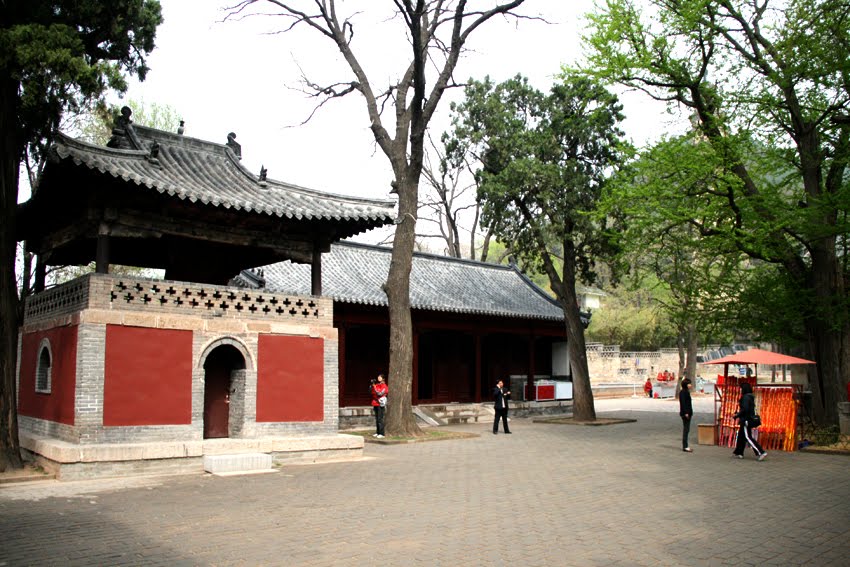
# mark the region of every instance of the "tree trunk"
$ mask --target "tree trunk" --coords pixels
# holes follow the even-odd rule
[[[22,463],[18,433],[16,394],[16,381],[18,326],[18,300],[15,275],[16,243],[15,217],[16,213],[20,158],[21,153],[16,140],[17,129],[15,104],[17,87],[13,81],[5,80],[0,85],[0,341],[0,409],[0,472],[10,468],[22,468]]]
[[[687,330],[680,327],[676,341],[678,353],[677,394],[678,392],[678,384],[684,376],[686,367],[687,341]]]
[[[574,263],[575,253],[565,244],[562,293],[562,306],[564,313],[567,332],[567,343],[573,383],[573,419],[584,421],[594,421],[596,417],[588,366],[584,330],[581,320],[576,291],[575,267]]]
[[[812,354],[817,363],[809,372],[813,403],[813,411],[816,422],[826,424],[838,424],[838,402],[847,401],[847,386],[850,373],[850,327],[845,300],[845,289],[840,264],[834,252],[836,247],[827,240],[822,246],[815,247],[812,252],[811,287],[817,302],[815,311],[804,321]]]
[[[696,361],[698,342],[697,332],[695,323],[691,322],[687,326],[687,351],[686,376],[695,386],[696,374]]]
[[[409,298],[410,276],[415,239],[415,214],[417,210],[417,187],[418,179],[410,179],[405,168],[396,167],[396,176],[398,186],[400,223],[396,226],[390,268],[385,289],[388,299],[390,326],[390,349],[388,386],[390,390],[386,421],[386,431],[388,435],[408,437],[421,434],[412,411],[412,388],[413,366],[412,324]]]

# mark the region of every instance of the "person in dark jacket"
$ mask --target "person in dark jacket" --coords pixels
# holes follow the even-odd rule
[[[508,426],[508,401],[510,397],[510,391],[505,391],[503,388],[503,381],[499,379],[493,392],[495,416],[493,427],[493,434],[498,434],[499,419],[501,418],[503,424],[504,434],[510,434],[511,432]]]
[[[741,397],[739,401],[739,411],[734,415],[739,421],[739,428],[736,445],[733,455],[739,459],[743,459],[744,455],[745,445],[749,445],[759,461],[763,460],[767,454],[755,438],[753,438],[751,424],[756,412],[755,403],[752,385],[746,382],[741,384]]]
[[[691,397],[689,387],[691,383],[690,379],[686,378],[681,383],[681,388],[679,394],[680,416],[682,420],[683,426],[682,447],[684,452],[692,452],[688,440],[691,420],[693,416],[693,410]]]

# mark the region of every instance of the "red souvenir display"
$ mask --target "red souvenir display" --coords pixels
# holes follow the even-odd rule
[[[762,425],[756,429],[759,442],[765,450],[795,451],[796,447],[797,407],[799,396],[795,395],[801,386],[796,385],[757,385],[754,377],[749,378],[730,376],[724,377],[718,376],[716,391],[719,408],[716,404],[717,442],[719,446],[734,447],[738,430],[738,420],[732,416],[738,411],[738,404],[741,394],[740,383],[747,382],[753,385],[757,412],[761,418]]]

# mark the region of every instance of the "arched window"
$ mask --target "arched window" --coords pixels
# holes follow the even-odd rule
[[[45,339],[42,343],[39,353],[38,362],[36,372],[35,391],[41,393],[51,393],[51,380],[52,358],[49,346],[49,342]]]

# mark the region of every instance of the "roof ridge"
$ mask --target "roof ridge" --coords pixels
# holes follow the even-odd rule
[[[413,251],[414,256],[430,258],[441,261],[460,263],[493,269],[509,270],[514,268],[512,266],[464,258],[460,258],[429,252]],[[342,245],[370,249],[387,253],[392,253],[392,247],[383,246],[352,241],[340,241],[333,244],[333,246]]]
[[[193,147],[205,149],[211,153],[215,153],[227,157],[247,179],[260,186],[259,174],[255,174],[245,167],[230,147],[224,144],[146,126],[131,125],[135,129],[141,129],[148,138],[158,138],[160,142],[184,145],[188,141]],[[293,191],[324,199],[328,198],[347,201],[355,201],[366,204],[382,205],[395,204],[395,200],[389,199],[366,198],[357,196],[338,194],[317,189],[313,189],[271,178],[265,180],[268,187]]]
[[[86,141],[85,140],[73,137],[60,131],[55,134],[57,136],[52,145],[62,145],[73,146],[90,151],[98,153],[102,155],[108,155],[116,153],[129,157],[137,157],[144,158],[151,152],[144,150],[115,148]]]

